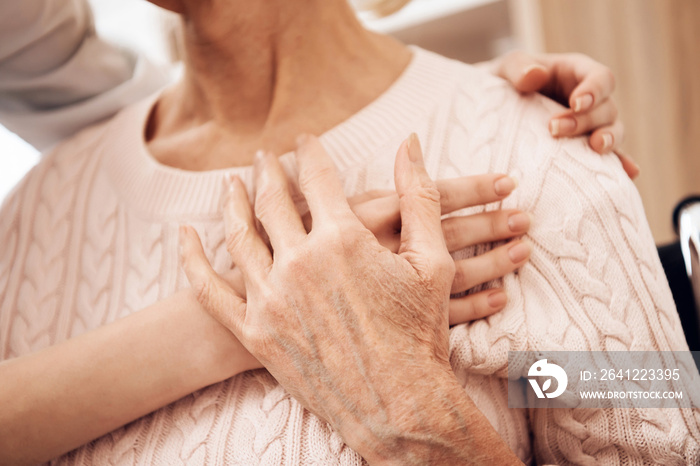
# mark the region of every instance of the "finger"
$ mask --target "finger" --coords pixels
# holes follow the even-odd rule
[[[634,160],[634,159],[618,148],[615,152],[622,164],[623,168],[629,177],[633,180],[639,176],[641,170],[639,166]]]
[[[602,126],[594,131],[591,135],[589,139],[590,146],[597,152],[601,154],[605,154],[618,149],[624,138],[624,128],[621,121],[617,120],[611,125]]]
[[[576,74],[580,81],[578,85],[573,90],[569,98],[569,104],[571,109],[576,113],[585,112],[605,101],[610,98],[615,88],[615,77],[611,70],[605,66],[592,60],[586,59],[574,67]]]
[[[441,213],[446,214],[467,207],[499,201],[508,196],[517,186],[517,179],[501,174],[483,174],[485,175],[467,176],[458,178],[435,181],[440,194]]]
[[[299,171],[299,183],[300,189],[307,202],[314,225],[324,219],[344,217],[349,218],[355,218],[351,211],[347,200],[344,194],[335,166],[318,139],[310,135],[301,135],[297,141],[296,159]]]
[[[464,297],[451,299],[449,305],[449,325],[451,326],[469,322],[491,315],[503,309],[507,302],[507,294],[501,289],[489,289],[473,294],[468,295]]]
[[[526,263],[531,253],[531,245],[523,240],[516,240],[476,257],[455,262],[455,275],[452,287],[451,293],[458,293],[503,276],[514,271]]]
[[[219,276],[232,288],[234,292],[244,300],[246,300],[247,295],[246,292],[244,279],[241,271],[239,267],[234,267],[233,269],[226,272]]]
[[[301,218],[290,195],[287,178],[275,154],[259,151],[256,155],[255,165],[256,175],[256,182],[255,213],[266,231],[275,254],[288,249],[302,241],[306,234]]]
[[[531,218],[529,214],[516,210],[499,210],[464,216],[447,218],[442,221],[442,227],[447,247],[450,252],[457,251],[473,245],[507,239],[524,234],[528,231],[531,223]]]
[[[550,73],[548,68],[531,56],[521,51],[516,51],[508,54],[501,59],[496,69],[496,75],[510,82],[519,92],[528,93],[536,91],[546,85],[550,78]]]
[[[550,131],[553,137],[569,137],[584,134],[602,126],[606,126],[612,124],[617,120],[618,112],[616,105],[609,100],[587,112],[576,114],[569,112],[555,116],[550,122]]]
[[[182,266],[199,302],[205,310],[237,336],[242,335],[242,325],[245,321],[246,307],[245,301],[231,289],[228,285],[212,268],[204,253],[199,236],[191,226],[181,226],[179,236]]]
[[[234,263],[241,269],[247,289],[250,291],[251,287],[257,287],[268,273],[272,265],[272,256],[256,229],[252,210],[245,187],[239,177],[235,176],[229,180],[229,190],[224,209],[224,221],[227,249]]]
[[[376,199],[391,196],[395,196],[395,191],[389,190],[371,190],[348,198],[348,202],[352,209],[356,205]]]
[[[416,134],[414,132],[407,140],[402,143],[397,154],[395,164],[395,182],[400,201],[400,212],[402,220],[400,254],[404,256],[420,274],[428,274],[435,271],[427,269],[449,257],[442,232],[441,221],[440,194],[424,167],[421,147]]]
[[[401,227],[401,221],[398,195],[394,193],[393,195],[374,199],[354,206],[352,210],[363,225],[377,236],[378,233],[384,233],[393,235],[399,232]]]

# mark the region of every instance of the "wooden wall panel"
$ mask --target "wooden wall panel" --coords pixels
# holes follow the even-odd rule
[[[700,0],[511,0],[520,3],[517,9],[513,7],[515,30],[529,30],[521,25],[528,16],[516,10],[528,9],[530,16],[534,10],[541,18],[540,38],[520,37],[522,44],[541,43],[544,50],[551,52],[583,52],[608,65],[617,77],[616,97],[626,129],[627,137],[623,147],[641,165],[642,171],[637,183],[656,241],[662,243],[673,239],[670,216],[675,203],[687,194],[700,193]]]

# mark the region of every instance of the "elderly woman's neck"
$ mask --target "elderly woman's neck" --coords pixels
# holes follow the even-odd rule
[[[269,0],[262,2],[246,2],[246,8],[230,7],[235,12],[195,9],[185,20],[185,38],[187,54],[187,71],[182,82],[164,94],[152,117],[149,130],[151,152],[164,163],[186,169],[203,170],[250,164],[255,150],[262,148],[281,153],[293,148],[296,135],[302,132],[321,133],[340,123],[369,103],[390,86],[410,60],[410,51],[392,39],[365,31],[359,24],[344,0]],[[201,149],[188,152],[187,147]]]

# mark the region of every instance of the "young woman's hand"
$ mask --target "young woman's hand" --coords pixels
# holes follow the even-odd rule
[[[450,217],[442,220],[442,231],[449,251],[453,252],[476,245],[509,239],[526,234],[530,226],[530,217],[527,213],[516,210],[495,210],[471,215]],[[523,266],[529,258],[531,247],[526,241],[515,239],[482,255],[455,261],[456,272],[451,292],[457,294],[497,278],[505,276]],[[516,181],[504,174],[486,174],[437,181],[443,216],[465,208],[501,201],[516,188]],[[401,219],[398,194],[390,190],[374,190],[348,198],[349,205],[362,224],[373,233],[381,245],[395,253],[399,251],[401,234]],[[501,287],[490,289],[449,300],[449,325],[465,323],[491,315],[503,309],[507,302],[507,296]],[[236,268],[222,276],[236,292],[245,297],[245,286],[240,270]],[[308,214],[303,219],[306,231],[311,231],[311,220]]]
[[[516,210],[495,210],[471,215],[450,217],[442,220],[442,230],[449,251],[453,252],[476,245],[509,239],[526,234],[530,226],[530,217],[527,213]],[[516,270],[526,263],[530,254],[530,244],[517,238],[482,255],[455,262],[456,273],[451,292],[457,294],[476,286],[506,275]],[[440,194],[442,215],[449,214],[461,209],[500,201],[507,197],[516,187],[515,180],[503,174],[487,174],[435,181]],[[401,238],[401,221],[398,194],[389,190],[367,192],[348,199],[351,208],[363,225],[371,231],[382,245],[393,252],[398,252]],[[503,309],[507,301],[506,293],[500,288],[493,288],[450,300],[450,326],[471,321],[490,315]]]
[[[450,367],[448,345],[448,308],[455,267],[443,237],[439,191],[425,170],[418,139],[414,136],[400,147],[396,160],[395,176],[402,220],[401,238],[398,255],[383,247],[350,209],[332,163],[316,138],[305,137],[297,151],[300,188],[308,203],[314,226],[308,234],[291,198],[284,173],[275,155],[267,154],[259,164],[254,213],[241,180],[234,178],[224,212],[227,248],[244,279],[247,297],[240,296],[212,270],[194,229],[185,226],[182,237],[183,267],[201,305],[239,339],[291,395],[337,430],[348,445],[372,463],[386,461],[425,463],[429,459],[440,463],[461,464],[469,459],[494,464],[520,463],[473,404],[456,379]],[[269,238],[274,256],[257,231],[254,218],[258,217]]]
[[[539,92],[566,106],[570,109],[554,116],[550,122],[550,131],[554,137],[576,136],[590,133],[589,145],[600,154],[615,152],[620,159],[627,174],[634,179],[639,173],[639,168],[631,158],[622,152],[621,147],[624,137],[623,123],[618,118],[618,110],[612,95],[615,85],[615,78],[610,69],[585,55],[576,53],[532,55],[521,51],[515,51],[484,64],[490,72],[507,80],[522,93]]]

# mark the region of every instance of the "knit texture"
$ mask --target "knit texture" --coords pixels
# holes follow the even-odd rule
[[[520,187],[504,202],[465,210],[465,214],[501,208],[521,208],[535,215],[529,238],[534,247],[530,263],[502,280],[510,299],[506,309],[490,317],[451,329],[451,365],[470,396],[511,448],[526,463],[633,465],[652,464],[677,465],[700,464],[700,411],[689,409],[590,409],[529,410],[507,408],[507,352],[511,350],[688,350],[638,194],[615,157],[592,153],[584,138],[555,140],[547,132],[548,118],[561,107],[541,96],[521,97],[501,80],[468,66],[414,47],[414,59],[396,83],[373,103],[320,138],[339,168],[348,197],[372,189],[393,189],[393,160],[399,144],[414,130],[422,140],[428,172],[436,179],[498,171],[518,177]],[[252,191],[251,167],[194,173],[159,165],[148,153],[142,135],[155,96],[125,109],[110,121],[84,131],[47,154],[3,204],[0,231],[0,358],[6,359],[33,352],[131,314],[188,285],[178,262],[178,225],[185,222],[197,228],[213,266],[221,272],[229,268],[219,205],[226,174],[237,173]],[[327,424],[304,410],[265,370],[245,373],[196,392],[55,460],[56,464],[142,465],[213,464],[285,464],[352,465],[364,463]],[[484,245],[456,253],[459,258],[483,253],[494,245]],[[284,166],[293,175],[290,153],[281,157]]]

